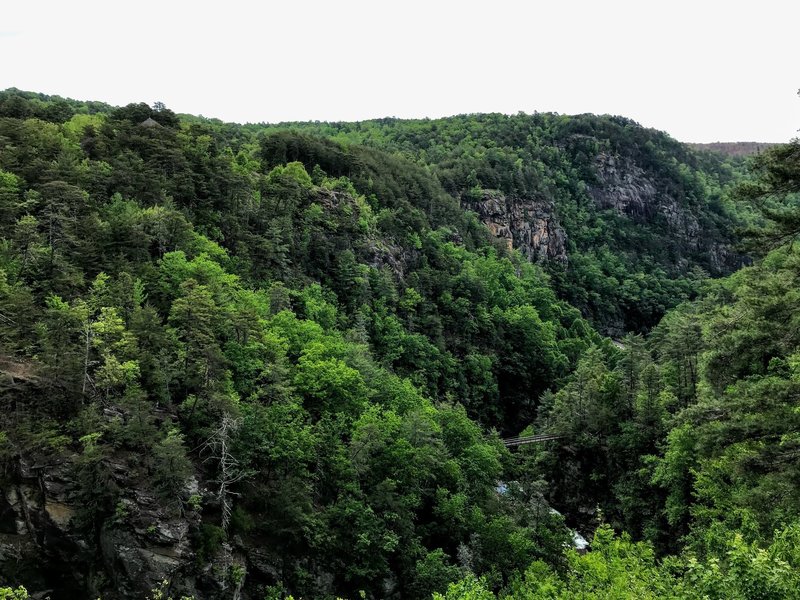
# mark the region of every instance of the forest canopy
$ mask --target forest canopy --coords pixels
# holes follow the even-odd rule
[[[797,596],[800,469],[798,280],[798,143],[770,148],[750,162],[697,151],[624,118],[592,115],[469,115],[436,120],[239,126],[175,113],[161,103],[114,107],[13,90],[0,93],[0,530],[0,598],[52,590],[54,597],[145,598],[156,588],[163,597],[574,598],[784,598]],[[541,433],[552,439],[509,450],[503,438]],[[761,254],[737,242],[757,239]]]

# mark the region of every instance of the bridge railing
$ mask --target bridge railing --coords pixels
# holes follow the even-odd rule
[[[563,435],[548,433],[543,434],[538,434],[526,436],[520,436],[508,438],[502,440],[506,447],[513,447],[532,443],[536,443],[554,440],[564,437]]]

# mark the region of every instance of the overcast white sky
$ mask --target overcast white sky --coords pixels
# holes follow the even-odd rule
[[[240,122],[300,120],[356,120],[383,116],[434,117],[470,112],[539,112],[621,114],[686,141],[789,141],[800,127],[800,49],[797,45],[800,5],[796,0],[540,1],[487,0],[479,2],[440,0],[304,1],[132,2],[120,0],[74,1],[4,0],[0,16],[0,90],[9,87],[116,104],[162,101],[173,110]]]

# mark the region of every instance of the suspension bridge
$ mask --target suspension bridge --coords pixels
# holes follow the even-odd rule
[[[546,433],[542,434],[537,434],[525,436],[520,436],[502,439],[505,446],[509,448],[534,443],[544,442],[563,438],[564,436],[557,434]]]

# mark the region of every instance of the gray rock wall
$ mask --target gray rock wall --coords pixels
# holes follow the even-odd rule
[[[546,200],[529,198],[510,198],[495,190],[484,190],[478,199],[466,193],[462,199],[462,207],[477,213],[482,222],[486,224],[495,237],[505,241],[508,247],[517,249],[534,262],[548,261],[567,262],[566,246],[567,236],[557,218],[553,205]]]

